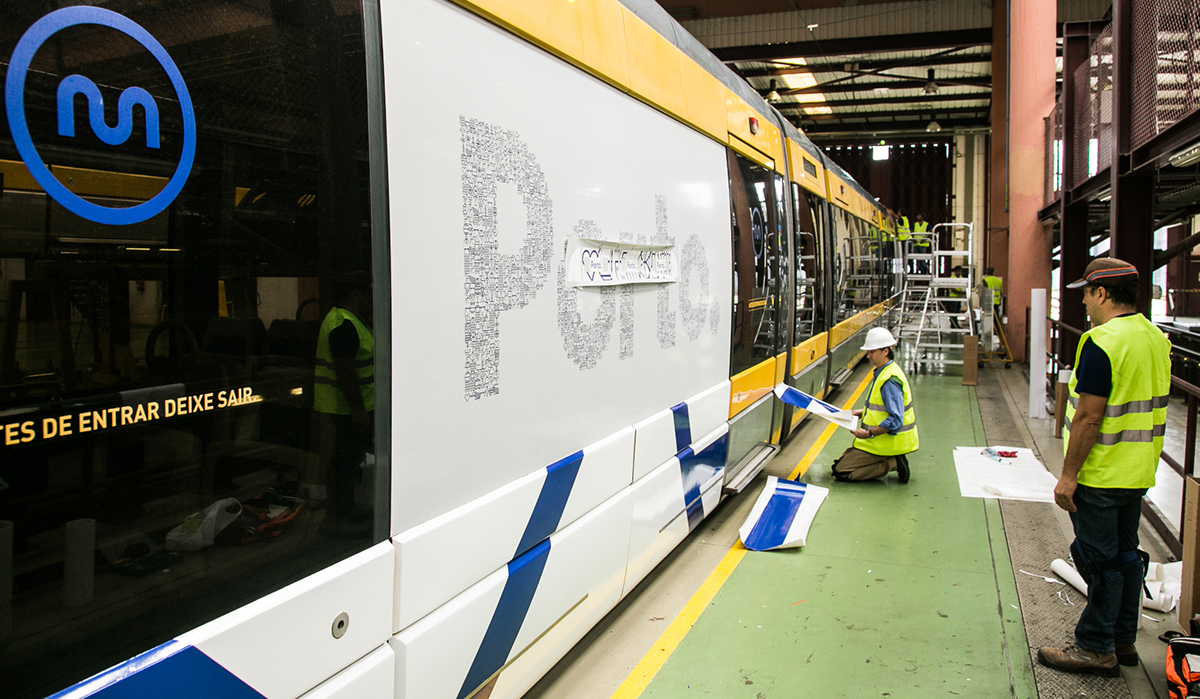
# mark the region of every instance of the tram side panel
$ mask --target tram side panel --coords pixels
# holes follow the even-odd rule
[[[442,2],[411,0],[382,6],[387,93],[394,301],[392,533],[397,546],[395,638],[398,696],[460,695],[495,682],[492,696],[517,696],[623,595],[628,561],[661,544],[634,537],[642,551],[630,547],[637,498],[664,501],[663,516],[689,518],[690,493],[704,489],[724,464],[687,453],[728,447],[722,438],[702,444],[724,418],[710,406],[728,402],[730,276],[728,179],[724,147],[473,14]],[[614,248],[639,254],[654,245],[675,256],[676,282],[577,286],[569,282],[568,241],[584,238],[599,256]],[[666,470],[646,488],[634,488],[636,461],[649,473]],[[474,85],[470,93],[445,93],[446,82]]]

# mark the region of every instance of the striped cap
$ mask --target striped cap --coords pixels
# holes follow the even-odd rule
[[[1072,289],[1082,287],[1086,285],[1108,285],[1138,279],[1138,271],[1134,266],[1125,261],[1115,258],[1096,258],[1086,268],[1084,277],[1066,286]]]

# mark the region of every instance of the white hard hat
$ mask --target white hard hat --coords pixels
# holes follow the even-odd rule
[[[897,341],[887,329],[882,327],[871,328],[867,334],[864,344],[860,349],[864,351],[881,349],[896,345]]]

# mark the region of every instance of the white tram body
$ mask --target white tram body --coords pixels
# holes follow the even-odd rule
[[[134,690],[141,696],[178,696],[184,685],[207,695],[262,697],[518,697],[531,687],[726,497],[744,487],[801,419],[770,393],[783,381],[819,396],[841,382],[861,357],[859,336],[886,319],[902,284],[899,248],[886,212],[855,182],[648,0],[390,0],[358,10],[363,16],[370,110],[370,178],[375,220],[387,223],[371,232],[375,278],[376,395],[373,494],[378,524],[370,543],[204,623],[64,691],[71,698]],[[234,182],[248,201],[257,185]],[[7,188],[27,181],[9,174]],[[6,173],[22,173],[14,157]]]

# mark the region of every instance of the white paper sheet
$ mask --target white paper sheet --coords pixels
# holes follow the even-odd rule
[[[1014,451],[1018,455],[1014,458],[1002,458],[998,460],[984,454],[985,447],[957,447],[954,452],[955,465],[959,480],[961,496],[966,497],[1007,499],[1053,503],[1057,478],[1050,474],[1030,449],[1000,446],[989,448],[1001,451]]]

